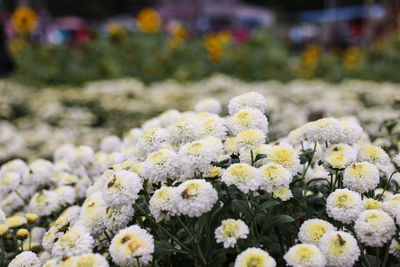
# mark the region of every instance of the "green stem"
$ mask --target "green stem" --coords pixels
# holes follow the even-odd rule
[[[350,224],[349,229],[353,234],[356,239],[362,255],[362,257],[364,260],[365,264],[369,267],[371,267],[371,265],[369,261],[364,252],[364,247],[361,242],[360,242],[358,237],[354,230],[353,225],[352,227]]]
[[[307,161],[307,165],[303,173],[302,178],[303,179],[304,179],[306,174],[308,170],[311,165],[311,163],[313,159],[315,152],[316,152],[317,142],[314,144],[312,156],[308,162]]]
[[[375,254],[376,258],[376,266],[379,267],[380,265],[380,260],[379,255],[380,255],[379,251],[379,247],[376,247],[376,256]]]
[[[27,200],[23,198],[17,190],[14,190],[15,193],[23,200],[24,204],[28,205],[29,204]]]
[[[5,266],[5,251],[4,244],[4,240],[3,235],[0,239],[1,247],[1,254],[2,252],[1,261],[1,266]]]
[[[380,201],[382,198],[384,194],[387,189],[388,185],[389,185],[391,180],[393,177],[393,175],[398,171],[394,171],[391,175],[382,192],[379,196],[380,197],[376,200]]]
[[[389,253],[389,251],[390,245],[392,241],[390,240],[386,245],[384,258],[382,264],[383,267],[385,267],[388,259]]]
[[[139,258],[140,257],[136,257],[137,266],[140,267],[142,266],[140,261]]]
[[[251,166],[254,166],[254,159],[253,150],[250,150],[251,160]]]
[[[112,239],[110,237],[107,232],[107,230],[104,230],[104,232],[109,242],[111,243]]]
[[[253,233],[257,240],[258,244],[260,244],[260,236],[259,236],[257,227],[256,223],[255,216],[252,209],[251,203],[250,203],[247,195],[245,195],[247,205],[250,211],[250,213],[252,221],[252,225]]]

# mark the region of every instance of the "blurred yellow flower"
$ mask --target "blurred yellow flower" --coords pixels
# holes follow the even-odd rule
[[[16,54],[22,50],[23,50],[24,46],[24,41],[20,38],[16,37],[9,41],[8,45],[11,52],[11,53]]]
[[[151,8],[145,8],[140,11],[137,18],[138,27],[142,32],[150,34],[158,32],[160,28],[161,24],[161,19],[157,11]]]
[[[126,30],[124,26],[117,22],[109,22],[106,26],[106,30],[108,34],[112,37],[117,39],[122,37],[126,34]]]
[[[211,61],[216,63],[221,61],[223,56],[223,50],[224,46],[228,44],[231,40],[231,36],[230,32],[226,31],[222,31],[215,34],[212,34],[206,35],[205,40],[205,46]]]
[[[38,23],[38,19],[37,15],[34,10],[29,7],[25,6],[21,6],[16,9],[13,14],[11,18],[11,22],[14,29],[19,32],[22,33],[28,33],[33,32],[36,28]]]
[[[360,59],[361,55],[361,51],[359,48],[355,47],[350,47],[345,50],[343,58],[343,65],[344,65],[346,69],[351,70],[355,69]]]
[[[175,48],[179,45],[186,41],[188,35],[186,30],[182,24],[181,23],[177,23],[172,26],[170,31],[171,33],[171,35],[168,40],[167,43],[171,48]]]
[[[321,50],[319,46],[315,45],[311,44],[313,45],[308,45],[303,52],[302,56],[301,57],[301,61],[298,70],[301,76],[308,77],[312,77],[313,74],[316,67],[321,54]]]

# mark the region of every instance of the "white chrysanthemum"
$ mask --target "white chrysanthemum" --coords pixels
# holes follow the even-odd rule
[[[77,256],[70,257],[64,261],[62,261],[58,267],[109,267],[109,265],[107,261],[104,257],[103,255],[91,253],[88,253]]]
[[[343,130],[343,136],[341,141],[344,143],[351,145],[354,144],[360,140],[362,135],[363,130],[362,129],[359,124],[355,122],[349,121],[340,120],[340,124]]]
[[[36,254],[30,251],[26,251],[19,254],[10,262],[8,266],[11,267],[40,267],[41,265],[40,261]]]
[[[40,216],[46,216],[51,214],[55,211],[60,208],[60,202],[58,197],[56,193],[52,192],[53,191],[42,190],[42,191],[35,193],[31,199],[29,203],[29,211],[37,214]]]
[[[358,218],[359,214],[363,211],[363,204],[359,193],[354,192],[347,189],[337,189],[328,196],[326,206],[327,213],[329,217],[333,218],[338,221],[345,223],[350,223]]]
[[[106,205],[101,192],[96,192],[86,199],[82,206],[79,219],[79,223],[87,228],[94,235],[101,233],[105,229],[104,221],[105,211]]]
[[[379,210],[366,210],[361,213],[359,217],[356,221],[354,227],[355,231],[360,239],[361,242],[369,246],[376,247],[381,247],[390,240],[391,240],[394,235],[396,231],[396,227],[394,221],[388,214],[383,211]]]
[[[112,240],[109,250],[111,256],[114,262],[120,266],[123,267],[137,266],[137,257],[141,264],[147,264],[151,259],[154,252],[154,245],[153,236],[151,235],[145,230],[136,225],[133,225],[120,231]]]
[[[227,138],[224,143],[224,149],[225,153],[229,154],[230,155],[234,153],[239,153],[239,148],[236,143],[236,137],[230,137],[232,138]]]
[[[181,159],[182,163],[181,165],[183,169],[185,174],[190,177],[192,175],[196,172],[204,173],[205,172],[212,167],[211,163],[217,161],[218,157],[217,149],[212,143],[205,140],[199,140],[185,145],[180,149],[178,153]]]
[[[259,93],[255,92],[248,92],[250,93],[243,94],[235,97],[230,100],[228,105],[229,113],[232,115],[239,111],[240,110],[246,108],[252,108],[258,110],[263,113],[265,112],[267,106],[265,98]]]
[[[79,219],[81,208],[80,206],[75,205],[67,208],[58,216],[60,217],[65,216],[71,223],[72,224],[73,224]]]
[[[218,115],[210,114],[210,115],[204,118],[199,119],[198,127],[199,131],[200,137],[208,137],[210,136],[218,138],[222,140],[226,139],[227,132],[227,128],[225,120],[219,117]]]
[[[4,224],[6,222],[6,218],[5,214],[1,208],[0,209],[0,224]]]
[[[149,155],[143,165],[142,170],[142,175],[152,183],[160,183],[164,182],[168,179],[176,180],[180,175],[180,168],[181,163],[179,157],[176,152],[168,149],[162,149]]]
[[[29,164],[30,171],[29,180],[29,184],[31,184],[40,185],[45,184],[50,181],[51,177],[53,174],[54,166],[52,162],[42,159],[38,159]]]
[[[54,259],[49,259],[51,260],[46,260],[44,264],[43,263],[42,267],[60,267],[56,260]],[[43,261],[41,262],[44,262],[44,258]]]
[[[105,210],[104,223],[107,229],[111,231],[116,231],[121,229],[127,226],[130,220],[132,219],[134,212],[132,205],[126,205],[122,206],[117,208],[119,209],[114,209],[108,206]]]
[[[393,161],[397,167],[400,167],[400,153],[396,155],[393,159]]]
[[[290,183],[291,183],[293,175],[291,173],[288,169],[279,164],[273,163],[271,162],[265,165],[264,165],[260,168],[261,188],[270,193],[271,193],[276,189],[281,189],[288,188]]]
[[[382,195],[382,200],[384,201],[388,200],[392,197],[394,196],[393,193],[387,190],[383,191],[385,190],[382,188],[377,188],[374,190],[375,196],[379,196]]]
[[[65,206],[73,204],[75,202],[76,196],[75,190],[73,187],[69,186],[62,186],[57,188],[53,191],[58,197],[60,206]]]
[[[123,140],[123,144],[126,146],[135,146],[137,143],[139,139],[142,135],[143,134],[143,130],[139,128],[132,128],[126,133],[125,134]]]
[[[266,164],[267,163],[266,158],[262,158],[255,161],[258,155],[262,154],[266,155],[269,148],[269,145],[263,144],[253,148],[252,151],[241,151],[239,156],[240,158],[240,162],[243,163],[251,164],[252,160],[251,157],[253,154],[253,163],[255,167],[259,167]]]
[[[302,136],[301,131],[302,133],[302,129],[303,128],[299,127],[295,129],[291,131],[290,131],[287,137],[287,139],[288,143],[292,145],[292,146],[296,146],[301,144],[302,140]]]
[[[179,185],[176,190],[176,204],[178,212],[184,215],[188,215],[190,217],[199,217],[203,214],[211,210],[213,206],[218,200],[218,196],[217,192],[210,183],[204,180],[196,179],[191,179],[193,180],[188,180]]]
[[[273,196],[274,198],[278,198],[282,201],[286,201],[292,198],[293,196],[293,195],[292,191],[288,188],[278,189],[278,188],[273,191]]]
[[[141,137],[139,139],[137,145],[138,151],[141,156],[145,157],[149,154],[158,150],[161,148],[161,144],[167,141],[168,139],[168,133],[165,129],[161,128],[152,128],[150,129],[145,131]]]
[[[221,180],[223,182],[227,185],[235,185],[241,192],[248,193],[249,191],[253,191],[257,190],[260,186],[261,182],[259,170],[247,164],[236,163],[238,164],[232,164],[229,168],[224,171],[222,175]]]
[[[301,168],[300,161],[298,157],[298,156],[294,150],[288,147],[280,145],[268,145],[268,149],[266,151],[266,156],[267,156],[264,160],[267,162],[271,162],[282,165],[284,167],[290,170],[292,174],[296,174]]]
[[[29,173],[30,173],[28,165],[23,161],[20,159],[13,159],[15,160],[8,161],[8,162],[3,164],[0,169],[0,176],[1,176],[7,173],[14,172],[18,173],[19,174],[21,178],[23,183],[29,179]]]
[[[396,258],[400,259],[400,243],[398,242],[394,239],[393,239],[390,246],[389,251],[389,253],[396,257]]]
[[[241,220],[227,219],[222,221],[220,226],[215,229],[215,234],[216,242],[219,243],[223,243],[224,248],[234,247],[237,242],[238,239],[246,239],[249,233],[249,229],[248,226]]]
[[[328,163],[330,168],[337,169],[343,169],[348,166],[352,163],[356,161],[357,157],[357,153],[356,152],[353,148],[348,145],[344,144],[338,144],[328,147],[327,149],[324,156],[324,160]]]
[[[73,152],[70,160],[71,166],[75,167],[75,168],[79,166],[87,166],[94,161],[94,152],[92,148],[88,146],[78,146]]]
[[[275,267],[276,263],[274,259],[265,251],[259,248],[247,248],[247,249],[240,253],[236,258],[234,265],[234,267],[247,267],[251,266],[260,267]]]
[[[245,130],[252,129],[256,129],[262,131],[266,135],[268,131],[268,120],[266,116],[258,110],[247,108],[248,109],[243,109],[234,114],[233,116],[228,119],[228,123],[230,131],[235,135]]]
[[[343,184],[352,190],[360,193],[364,193],[374,189],[379,183],[379,171],[376,166],[370,163],[366,162],[358,162],[360,163],[355,163],[345,169],[343,176]]]
[[[161,188],[155,191],[149,202],[149,208],[152,215],[156,220],[158,222],[164,219],[168,219],[177,213],[176,206],[176,188],[172,187],[162,186]]]
[[[101,151],[106,153],[110,153],[114,152],[118,150],[122,144],[122,143],[121,139],[117,136],[111,135],[113,136],[108,136],[102,139],[100,143],[100,149]]]
[[[54,244],[52,251],[52,255],[58,258],[69,257],[79,255],[86,253],[91,253],[94,242],[94,240],[87,229],[82,226],[74,225],[63,235]]]
[[[53,154],[54,161],[58,161],[62,159],[67,159],[71,158],[75,148],[75,146],[71,144],[64,144],[57,148]]]
[[[178,110],[174,109],[169,109],[171,110],[168,110],[159,115],[158,117],[160,124],[161,127],[165,127],[170,125],[182,117],[182,115]]]
[[[0,207],[7,215],[11,214],[11,212],[24,205],[24,201],[14,192],[12,192],[9,194],[4,198],[0,201]]]
[[[318,142],[321,144],[326,144],[324,143],[332,144],[339,143],[343,138],[343,130],[338,120],[334,118],[324,118],[315,121],[309,122],[302,126],[302,135],[304,139],[308,141],[313,143]]]
[[[196,103],[195,107],[195,111],[199,113],[202,112],[206,112],[210,113],[219,114],[220,113],[222,109],[221,104],[217,99],[213,98],[207,98],[205,99],[200,101]]]
[[[388,162],[390,162],[390,158],[389,157],[386,153],[381,147],[370,145],[364,145],[359,152],[358,157],[360,161],[367,161],[374,164],[380,164],[384,165]]]
[[[400,194],[395,194],[397,195],[389,196],[386,198],[384,198],[384,202],[382,203],[382,207],[384,211],[391,215],[393,217],[395,217],[397,213],[397,210],[400,205]]]
[[[252,149],[265,143],[266,137],[264,133],[262,131],[254,129],[251,129],[240,132],[235,138],[237,147],[241,150],[246,151],[252,150]]]
[[[305,221],[304,221],[299,230],[298,236],[299,240],[303,243],[309,243],[317,245],[322,236],[323,236],[327,233],[333,231],[337,230],[336,229],[332,224],[324,220],[318,219],[310,219]]]
[[[177,145],[184,144],[190,142],[192,142],[198,139],[200,135],[199,128],[199,123],[196,119],[192,118],[183,118],[178,120],[167,128],[169,137],[169,142],[172,144]]]
[[[326,260],[324,256],[320,250],[316,245],[312,244],[299,244],[290,248],[286,254],[284,255],[284,259],[289,266],[298,267],[324,267],[326,264]]]
[[[94,161],[88,166],[88,173],[90,177],[95,177],[99,176],[106,170],[108,166],[106,160],[107,162],[107,158],[108,154],[100,151],[100,152],[95,153],[94,157]]]
[[[0,180],[0,196],[4,196],[10,192],[16,190],[20,184],[21,180],[21,177],[19,173],[15,172],[8,172],[1,175]]]
[[[352,235],[346,232],[340,231],[330,231],[323,236],[319,241],[318,245],[324,256],[327,262],[327,266],[334,266],[349,267],[353,266],[358,259],[360,255],[360,250],[358,246],[357,241]]]
[[[372,198],[364,198],[363,201],[364,210],[378,209],[382,209],[381,207],[381,203],[377,200]]]
[[[47,251],[50,252],[53,247],[55,242],[60,239],[60,238],[67,230],[72,223],[71,219],[73,219],[66,216],[59,216],[59,218],[55,221],[53,225],[46,233],[43,238],[42,243],[43,248]]]
[[[138,194],[142,188],[142,183],[139,177],[133,172],[122,170],[113,173],[106,179],[102,190],[104,199],[107,204],[113,207],[118,207],[124,205],[132,204],[138,198]]]

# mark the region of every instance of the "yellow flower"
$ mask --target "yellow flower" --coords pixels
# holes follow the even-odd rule
[[[122,37],[126,34],[126,30],[124,27],[124,26],[117,22],[111,22],[106,25],[106,27],[107,33],[112,37],[117,39]]]
[[[150,34],[158,32],[160,28],[161,24],[161,19],[157,11],[151,8],[145,8],[139,12],[137,19],[138,26],[139,28],[142,32]]]
[[[38,18],[34,10],[29,7],[25,6],[21,6],[16,9],[13,14],[11,18],[11,22],[14,29],[19,32],[22,33],[28,33],[32,32],[36,29],[38,22]]]
[[[30,223],[34,223],[38,220],[39,216],[37,214],[33,213],[26,213],[25,216],[29,224]]]
[[[19,227],[23,225],[27,222],[25,218],[21,216],[19,216],[15,215],[17,216],[12,216],[6,219],[6,225],[10,228],[15,228]]]
[[[13,38],[10,42],[9,40],[8,46],[11,53],[16,54],[21,51],[22,51],[24,47],[24,43],[22,39],[23,38]]]
[[[8,225],[4,224],[0,224],[0,236],[2,236],[6,234],[8,230]]]
[[[181,44],[186,41],[188,35],[184,27],[181,23],[175,23],[171,28],[171,35],[167,43],[171,48],[175,48]]]

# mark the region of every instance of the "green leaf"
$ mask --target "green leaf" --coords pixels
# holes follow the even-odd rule
[[[232,210],[236,213],[241,213],[249,216],[250,212],[249,208],[245,200],[235,199],[232,202]]]
[[[308,149],[306,150],[301,154],[300,155],[299,157],[300,161],[301,164],[305,164],[307,162],[311,161],[312,157],[313,159],[314,153],[313,149]]]
[[[254,162],[258,162],[256,161],[260,160],[264,158],[267,158],[267,155],[265,154],[257,154],[257,156],[255,158]]]
[[[294,218],[288,215],[284,215],[282,214],[280,215],[274,216],[270,223],[268,227],[279,224],[283,224],[290,223],[294,221]]]
[[[279,202],[275,200],[271,200],[267,201],[263,203],[256,208],[256,213],[257,213],[268,210],[269,209],[275,206],[279,205]]]

